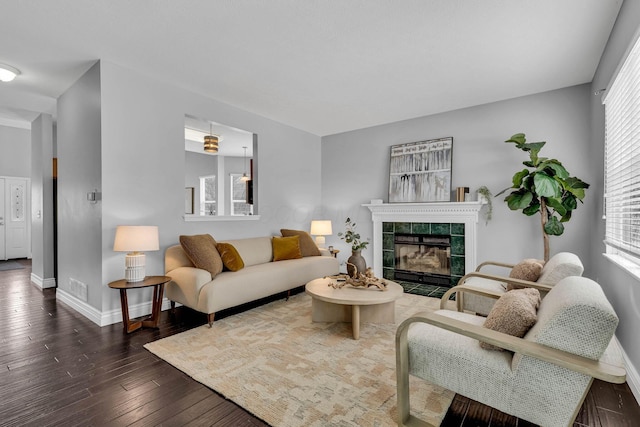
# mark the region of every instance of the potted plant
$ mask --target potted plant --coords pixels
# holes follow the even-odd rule
[[[478,199],[481,203],[487,203],[487,208],[484,215],[485,217],[486,225],[492,218],[492,209],[493,211],[492,202],[492,194],[490,190],[486,186],[482,186],[477,189]]]
[[[348,217],[345,222],[345,232],[339,232],[338,236],[347,243],[351,244],[352,254],[347,261],[347,271],[350,277],[356,277],[358,272],[364,273],[366,270],[366,261],[361,255],[361,251],[366,248],[369,243],[370,242],[361,240],[360,234],[356,232],[356,223],[351,221],[350,217]]]
[[[544,248],[544,260],[549,261],[549,235],[560,236],[564,231],[564,223],[570,220],[573,212],[577,207],[577,201],[582,202],[589,184],[575,177],[571,177],[560,161],[539,156],[539,152],[546,143],[545,141],[540,142],[526,143],[525,134],[519,133],[512,136],[506,143],[514,143],[516,148],[529,153],[529,160],[522,163],[527,167],[515,173],[512,179],[512,186],[500,192],[497,196],[513,188],[510,194],[504,198],[511,210],[522,210],[523,214],[530,216],[540,213]]]

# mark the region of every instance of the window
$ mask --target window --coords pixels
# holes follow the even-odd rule
[[[251,215],[253,211],[253,206],[247,203],[246,200],[247,182],[241,180],[242,174],[232,174],[230,176],[231,193],[232,197],[231,204],[231,215]]]
[[[605,235],[606,252],[608,256],[637,274],[640,266],[640,39],[634,45],[603,100],[605,107],[605,213],[606,228]]]
[[[217,198],[216,177],[214,174],[209,176],[203,176],[199,177],[200,181],[200,215],[217,215],[217,206],[216,202]]]

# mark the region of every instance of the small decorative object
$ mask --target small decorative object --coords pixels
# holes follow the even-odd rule
[[[367,268],[364,274],[356,270],[356,274],[352,276],[349,274],[340,274],[327,277],[337,280],[331,282],[327,285],[339,290],[347,284],[348,284],[354,287],[365,287],[363,288],[375,287],[382,291],[386,291],[387,289],[386,283],[381,279],[375,277],[371,268]],[[357,268],[354,265],[353,268]],[[348,266],[349,262],[347,262]]]
[[[328,249],[331,253],[334,249],[334,247],[330,245],[329,247],[328,245]]]
[[[482,203],[487,205],[487,208],[484,214],[485,218],[485,225],[492,219],[492,194],[490,190],[485,186],[480,186],[477,191],[478,197],[478,201]]]
[[[510,137],[505,143],[514,143],[517,148],[529,154],[529,160],[522,163],[528,167],[515,173],[512,179],[512,186],[507,188],[496,195],[497,196],[509,190],[513,189],[509,195],[504,198],[511,210],[521,210],[525,215],[530,216],[540,213],[544,248],[544,261],[549,261],[549,235],[561,236],[564,231],[564,222],[568,222],[577,206],[578,201],[582,202],[589,185],[576,177],[571,177],[560,161],[538,156],[546,141],[526,143],[525,133],[518,133]]]
[[[347,243],[351,244],[352,253],[347,262],[347,271],[351,277],[355,277],[358,271],[362,272],[366,270],[366,261],[361,255],[361,250],[366,248],[369,242],[360,240],[360,234],[355,231],[356,223],[351,221],[352,220],[348,217],[345,222],[345,227],[346,231],[338,233],[338,236]]]
[[[469,193],[469,187],[457,187],[456,192],[456,201],[458,202],[462,202],[466,201],[468,193]]]
[[[447,137],[438,139],[395,145],[391,146],[390,163],[389,198],[389,203],[400,202],[419,202],[450,201],[451,185],[452,153],[453,137]]]

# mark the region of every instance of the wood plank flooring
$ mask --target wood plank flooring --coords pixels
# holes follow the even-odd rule
[[[127,335],[123,334],[121,323],[101,328],[63,304],[56,301],[54,289],[40,290],[30,282],[30,260],[19,260],[26,267],[20,270],[0,271],[0,367],[0,426],[7,426],[221,426],[267,426],[263,422],[148,352],[142,347],[145,343],[181,332],[206,323],[206,316],[180,307],[174,317],[163,311],[159,330],[145,329]],[[635,426],[640,422],[640,409],[627,385],[613,385],[596,380],[576,421],[575,427]],[[499,412],[457,394],[441,426],[528,426],[532,424]],[[237,311],[231,310],[216,316],[230,315]]]

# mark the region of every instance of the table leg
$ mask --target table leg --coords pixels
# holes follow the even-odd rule
[[[360,306],[358,305],[353,305],[352,308],[352,327],[354,341],[359,339],[360,327]]]
[[[128,301],[127,296],[126,289],[120,289],[121,308],[123,320],[123,324],[124,332],[129,333],[138,329],[142,328],[142,322],[137,321],[132,323],[130,320],[128,308]]]
[[[142,321],[142,325],[145,327],[159,328],[158,327],[161,310],[163,295],[164,284],[158,284],[160,285],[154,286],[154,290],[152,304],[152,313],[151,317]]]

